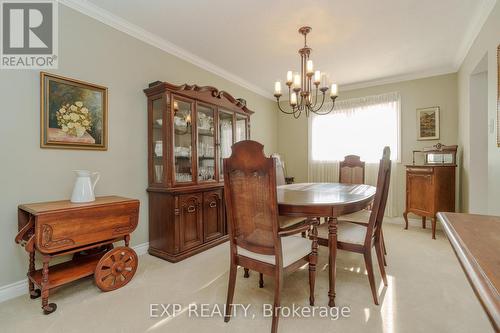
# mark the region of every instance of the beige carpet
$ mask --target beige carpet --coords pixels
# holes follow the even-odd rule
[[[213,303],[224,304],[226,297],[228,270],[228,244],[226,243],[182,262],[173,264],[148,255],[141,256],[139,269],[133,281],[122,289],[107,293],[100,292],[91,279],[82,280],[56,290],[50,300],[58,305],[57,312],[45,317],[40,310],[40,300],[30,300],[27,295],[0,304],[0,332],[254,332],[270,332],[271,319],[261,317],[261,304],[273,302],[273,283],[269,278],[265,278],[265,288],[258,289],[258,275],[254,271],[249,279],[243,279],[243,269],[239,269],[234,302],[253,305],[251,311],[256,314],[255,318],[238,316],[226,324],[221,318],[188,318],[187,305],[192,304]],[[429,231],[413,226],[408,230],[403,230],[401,225],[386,223],[384,229],[388,253],[388,272],[389,286],[384,289],[376,267],[376,277],[379,288],[380,307],[373,303],[361,255],[340,252],[337,263],[337,305],[351,307],[351,317],[337,320],[325,318],[281,318],[280,323],[280,332],[453,332],[491,332],[492,328],[465,277],[445,236],[438,231],[437,240],[432,240]],[[290,306],[294,303],[301,306],[308,306],[308,270],[304,269],[285,277],[282,302],[282,306]],[[316,305],[323,306],[327,304],[328,277],[326,248],[321,248],[319,268],[316,285]],[[183,312],[174,317],[150,318],[150,303],[181,303]]]

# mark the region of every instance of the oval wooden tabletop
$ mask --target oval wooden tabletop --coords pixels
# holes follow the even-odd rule
[[[299,183],[295,184],[283,185],[277,187],[277,198],[279,209],[279,214],[289,216],[303,216],[310,217],[315,216],[330,217],[334,217],[355,212],[363,209],[369,205],[375,194],[376,188],[369,185],[358,185],[334,183]]]
[[[369,185],[358,185],[335,183],[300,183],[296,184],[282,185],[277,187],[277,196],[278,204],[284,205],[308,206],[313,205],[345,205],[345,204],[362,202],[373,198],[376,188]]]

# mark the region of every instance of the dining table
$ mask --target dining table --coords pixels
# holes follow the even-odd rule
[[[336,268],[337,242],[337,218],[340,216],[353,213],[364,209],[370,205],[375,195],[376,189],[374,186],[362,184],[324,183],[297,183],[293,184],[283,185],[277,187],[277,198],[279,211],[279,215],[295,217],[304,217],[312,219],[316,219],[325,218],[328,225],[329,269],[329,290],[328,294],[329,300],[328,304],[331,308],[335,306],[335,290]]]

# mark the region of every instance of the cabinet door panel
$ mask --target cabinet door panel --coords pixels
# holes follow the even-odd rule
[[[180,250],[183,251],[199,245],[203,243],[202,212],[201,208],[202,200],[202,193],[196,193],[194,194],[179,195],[179,214]]]
[[[229,112],[220,110],[219,113],[219,118],[218,122],[219,126],[219,166],[220,180],[224,179],[223,178],[223,159],[228,158],[231,154],[231,148],[233,144],[234,140],[234,132],[233,134],[234,121],[233,119],[234,113]]]
[[[222,201],[222,197],[221,190],[216,190],[203,193],[203,209],[204,241],[206,242],[223,236],[224,232],[223,208]]]
[[[407,176],[407,201],[408,199],[407,207],[411,210],[417,210],[423,213],[432,214],[433,211],[434,197],[433,174],[412,173],[408,173]]]

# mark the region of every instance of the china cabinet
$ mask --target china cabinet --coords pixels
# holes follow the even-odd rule
[[[149,194],[149,253],[172,262],[176,262],[228,240],[223,195],[223,179],[222,160],[230,156],[232,144],[239,141],[249,139],[250,129],[250,116],[253,112],[247,108],[244,100],[235,98],[228,93],[212,87],[202,87],[195,85],[176,85],[158,81],[150,84],[144,91],[148,99],[148,171],[149,186],[147,190]]]

